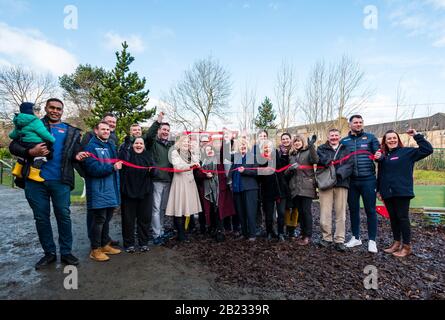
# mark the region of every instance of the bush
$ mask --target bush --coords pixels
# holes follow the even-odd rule
[[[441,171],[445,170],[445,149],[443,148],[435,148],[433,154],[426,158],[416,163],[416,169],[425,170],[430,170]]]
[[[12,159],[12,156],[8,148],[0,148],[0,159]]]

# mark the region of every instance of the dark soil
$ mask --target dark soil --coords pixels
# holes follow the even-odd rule
[[[445,299],[445,230],[441,228],[424,227],[419,214],[412,214],[413,255],[403,259],[394,257],[383,252],[383,248],[391,244],[392,240],[389,221],[379,216],[379,237],[378,241],[379,253],[375,255],[367,252],[367,240],[360,246],[343,253],[338,252],[333,248],[319,248],[316,244],[319,240],[319,210],[318,203],[314,203],[313,211],[314,217],[314,236],[313,243],[306,247],[299,247],[295,241],[288,241],[281,243],[263,238],[258,238],[256,242],[235,239],[233,235],[228,235],[225,242],[217,244],[214,239],[195,234],[191,235],[191,243],[178,245],[174,239],[165,246],[182,253],[190,263],[202,264],[208,271],[216,273],[216,282],[227,286],[234,285],[246,288],[252,288],[260,298],[295,299]],[[364,280],[367,275],[363,271],[367,265],[374,265],[378,271],[378,290],[365,290]],[[366,239],[366,219],[363,212],[362,235]]]

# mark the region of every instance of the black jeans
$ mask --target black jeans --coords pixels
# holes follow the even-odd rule
[[[313,223],[312,214],[312,203],[313,199],[309,197],[297,196],[292,199],[293,204],[292,207],[297,208],[298,212],[298,221],[300,225],[301,233],[301,237],[307,237],[311,238],[312,236]]]
[[[241,224],[242,234],[246,237],[252,238],[256,237],[256,219],[258,199],[258,190],[249,190],[238,193],[234,193],[234,197],[235,207],[237,213]]]
[[[395,241],[401,241],[403,238],[403,244],[409,245],[411,240],[411,232],[409,214],[410,197],[390,197],[392,198],[385,199],[384,202],[389,213],[390,217],[391,227],[393,235]]]
[[[122,217],[122,228],[123,244],[125,248],[135,245],[135,225],[137,225],[136,232],[139,246],[144,246],[148,245],[149,229],[150,229],[152,212],[152,194],[148,194],[142,199],[135,199],[122,195],[121,213]]]
[[[277,230],[278,234],[284,234],[284,217],[286,206],[286,199],[280,199],[279,201],[273,200],[266,200],[264,198],[262,202],[263,210],[265,212],[266,224],[266,233],[273,233],[273,224],[275,209],[276,204],[277,220]]]
[[[114,208],[104,208],[102,209],[92,209],[91,211],[93,219],[91,229],[91,249],[97,249],[106,246],[112,240],[109,236],[109,223],[113,216]]]

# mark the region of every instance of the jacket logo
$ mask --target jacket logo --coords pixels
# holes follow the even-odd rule
[[[361,147],[367,147],[367,144],[362,144]]]
[[[397,160],[400,158],[398,157],[393,157],[389,159],[392,161],[393,160]]]
[[[369,138],[367,136],[363,136],[362,139],[363,140],[367,140]]]

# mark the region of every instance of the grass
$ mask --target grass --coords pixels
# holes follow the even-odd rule
[[[415,185],[445,185],[445,171],[441,171],[419,170],[415,170],[414,173],[414,179]]]

